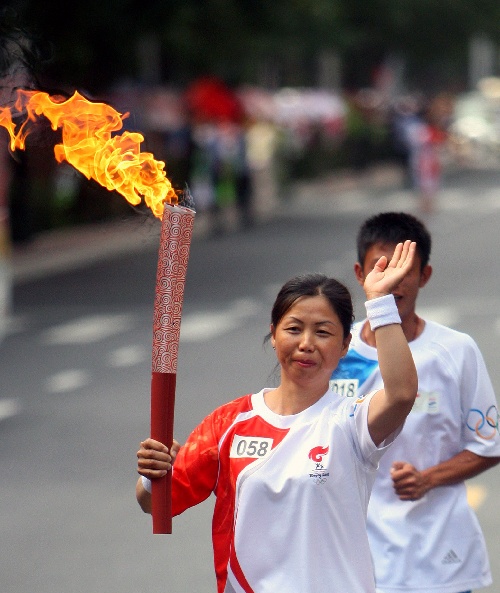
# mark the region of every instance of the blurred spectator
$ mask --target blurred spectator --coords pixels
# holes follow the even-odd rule
[[[420,125],[419,109],[419,101],[416,96],[408,95],[398,99],[394,104],[390,113],[389,122],[390,133],[392,141],[393,152],[397,162],[402,165],[405,175],[405,187],[411,188],[414,184],[412,168],[412,155],[411,130],[416,126]]]
[[[276,158],[278,142],[278,130],[276,125],[266,117],[261,120],[254,121],[249,124],[246,136],[247,144],[247,156],[252,179],[252,207],[254,215],[265,215],[274,208],[279,194]]]
[[[437,117],[433,102],[430,102],[421,115],[412,122],[408,127],[409,140],[411,155],[411,165],[414,184],[419,200],[419,206],[422,214],[427,215],[432,214],[436,208],[436,200],[441,184],[442,171],[441,154],[441,149],[448,136],[444,127],[445,123]]]
[[[214,200],[213,211],[215,215],[215,231],[220,233],[223,229],[221,214],[225,208],[234,204],[238,210],[240,226],[247,228],[253,223],[252,210],[252,191],[249,164],[247,154],[247,145],[244,128],[240,125],[229,121],[223,121],[214,126],[214,133],[210,142],[212,174],[212,181],[214,189]]]
[[[192,129],[187,107],[182,100],[178,92],[162,87],[157,87],[145,93],[142,101],[144,125],[148,129],[147,138],[148,144],[153,140],[155,157],[165,160],[167,176],[177,189],[183,188],[186,183],[190,186],[192,182],[190,178],[194,145]]]
[[[350,158],[352,166],[356,171],[361,172],[365,170],[369,164],[372,150],[370,129],[365,110],[356,95],[347,96],[346,135],[346,145]]]
[[[194,133],[194,146],[192,162],[192,184],[193,194],[199,208],[210,211],[213,216],[213,232],[220,235],[225,229],[226,209],[234,207],[238,214],[240,227],[247,228],[253,224],[252,199],[252,182],[247,151],[246,129],[243,124],[245,118],[244,107],[236,93],[221,81],[213,77],[203,77],[190,85],[185,94],[186,103],[190,112]]]
[[[358,172],[364,172],[373,161],[380,160],[383,156],[388,135],[386,120],[386,112],[384,98],[378,91],[368,88],[364,88],[352,93],[347,93],[346,98],[348,110],[346,116],[346,136],[345,143],[349,156],[349,164]]]
[[[447,137],[447,130],[452,110],[450,106],[451,99],[442,95],[424,105],[423,101],[416,95],[408,95],[397,99],[390,114],[390,125],[394,154],[405,170],[405,185],[414,189],[419,199],[419,208],[423,214],[430,214],[436,209],[436,199],[441,183],[442,171],[441,152]]]
[[[213,156],[211,151],[212,137],[215,133],[213,124],[203,123],[204,124],[193,125],[192,132],[193,150],[192,148],[191,167],[189,175],[191,189],[195,202],[197,212],[202,213],[213,209],[215,201],[215,194],[213,182],[212,165]]]

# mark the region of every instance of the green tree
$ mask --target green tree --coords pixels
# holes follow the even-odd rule
[[[44,47],[50,47],[44,70],[47,81],[97,92],[124,78],[140,80],[144,69],[137,50],[143,40],[154,40],[160,49],[158,58],[152,55],[161,81],[181,84],[201,74],[215,73],[232,82],[261,82],[283,84],[314,84],[317,80],[317,58],[323,52],[336,52],[344,65],[344,80],[347,85],[362,86],[369,84],[372,71],[388,54],[404,57],[411,79],[420,85],[434,73],[435,79],[463,79],[469,38],[477,32],[488,34],[495,42],[500,40],[500,6],[496,0],[373,0],[365,3],[348,0],[223,0],[151,0],[147,3],[136,0],[93,0],[71,3],[61,0],[7,0],[6,5],[16,12],[19,20]]]

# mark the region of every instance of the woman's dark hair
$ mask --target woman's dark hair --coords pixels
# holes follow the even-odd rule
[[[275,328],[286,313],[299,298],[306,296],[317,296],[321,295],[328,299],[332,308],[339,318],[342,324],[344,340],[349,335],[354,318],[352,300],[349,290],[342,284],[336,280],[321,274],[314,273],[296,276],[285,283],[280,290],[273,305],[271,315],[271,322]],[[266,340],[270,338],[270,333],[266,338]]]
[[[396,244],[404,241],[408,239],[416,242],[417,253],[420,257],[421,269],[423,269],[429,262],[431,250],[431,237],[429,232],[422,222],[412,215],[404,212],[384,212],[367,219],[359,229],[357,240],[357,248],[358,262],[363,266],[365,262],[366,254],[371,247],[376,244]]]

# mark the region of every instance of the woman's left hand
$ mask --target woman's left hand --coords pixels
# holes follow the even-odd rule
[[[377,261],[374,267],[366,277],[364,284],[364,289],[368,300],[387,295],[393,291],[410,271],[413,265],[416,248],[416,243],[407,240],[403,243],[398,243],[396,247],[393,256],[388,264],[387,259],[384,255]]]

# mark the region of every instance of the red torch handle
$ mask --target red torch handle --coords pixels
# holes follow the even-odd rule
[[[173,441],[176,376],[183,296],[195,211],[188,208],[165,205],[162,220],[154,310],[151,397],[151,437],[163,443],[170,449]],[[163,478],[152,481],[152,505],[153,533],[172,533],[172,510],[171,491],[172,471]]]
[[[153,372],[151,384],[151,437],[165,444],[170,448],[173,441],[176,374],[170,373]],[[165,477],[153,481],[152,494],[153,522],[153,533],[172,534],[172,519],[171,486],[172,473],[170,470]]]

